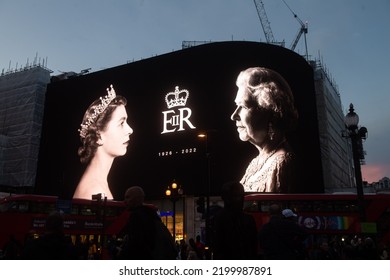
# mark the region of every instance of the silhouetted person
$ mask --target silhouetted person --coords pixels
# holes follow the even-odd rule
[[[11,260],[19,259],[21,251],[22,247],[20,243],[21,242],[18,242],[13,234],[11,234],[8,241],[7,242],[4,246],[3,249],[4,259]]]
[[[228,182],[223,185],[221,195],[224,202],[224,208],[219,211],[214,217],[213,232],[213,253],[214,259],[222,259],[226,260],[239,259],[243,260],[248,259],[255,259],[257,250],[257,232],[254,218],[250,215],[243,212],[244,196],[244,188],[242,184],[238,182]]]
[[[282,214],[284,218],[290,220],[294,222],[297,222],[297,214],[295,214],[292,210],[287,208],[282,211]]]
[[[319,250],[317,258],[320,260],[335,260],[340,259],[340,258],[333,248],[332,244],[330,244],[326,241],[322,241],[322,242],[319,247],[320,250]]]
[[[199,259],[204,259],[205,247],[204,243],[201,240],[200,234],[199,236],[198,234],[196,237],[195,243],[199,254]]]
[[[269,209],[270,218],[269,222],[263,225],[259,232],[259,237],[260,245],[263,250],[263,255],[264,259],[270,259],[274,260],[281,259],[285,260],[294,259],[302,259],[303,257],[302,253],[303,249],[303,242],[307,236],[306,231],[299,226],[295,221],[292,221],[283,217],[280,207],[276,204],[272,204]]]
[[[27,259],[52,260],[64,260],[72,258],[71,249],[73,244],[65,236],[63,230],[63,218],[61,214],[57,212],[52,212],[48,217],[46,221],[46,230],[44,234],[34,241],[29,248],[25,255]]]
[[[182,240],[181,238],[179,246],[180,254],[180,259],[182,260],[186,260],[188,257],[188,245],[183,238]]]
[[[192,237],[191,239],[190,237],[188,246],[187,259],[190,260],[197,260],[201,259],[200,254],[198,251],[195,240]]]
[[[136,259],[140,260],[157,259],[176,259],[177,253],[173,238],[170,234],[168,230],[162,222],[157,212],[157,208],[152,205],[144,204],[145,195],[143,189],[137,186],[128,188],[125,194],[125,202],[130,213],[129,219],[123,231],[124,237],[123,245],[118,257],[121,259]]]
[[[366,237],[360,246],[359,251],[359,259],[364,260],[379,260],[380,258],[376,247],[374,241],[371,237]]]

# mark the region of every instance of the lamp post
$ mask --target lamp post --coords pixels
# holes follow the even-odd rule
[[[168,186],[165,192],[166,197],[167,197],[172,201],[173,207],[173,216],[172,214],[173,222],[173,237],[176,242],[176,202],[183,196],[184,192],[183,188],[180,186],[174,181],[170,186]]]
[[[358,204],[360,213],[361,222],[365,222],[366,219],[364,201],[364,196],[362,176],[361,169],[361,162],[364,158],[364,153],[363,149],[362,140],[365,140],[367,137],[367,128],[363,127],[359,128],[358,125],[359,121],[359,117],[354,111],[354,107],[352,103],[350,105],[349,111],[345,117],[344,120],[347,129],[347,133],[345,136],[351,139],[353,157],[356,183]]]
[[[211,184],[211,154],[209,150],[209,131],[205,132],[202,132],[198,134],[198,138],[204,139],[205,143],[205,154],[207,162],[207,186],[206,197],[205,218],[206,236],[205,240],[206,246],[210,246],[211,239],[210,224],[210,206]]]

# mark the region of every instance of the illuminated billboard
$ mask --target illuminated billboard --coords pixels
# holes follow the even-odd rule
[[[149,197],[163,197],[166,187],[174,180],[181,185],[186,194],[203,195],[209,193],[218,195],[223,182],[241,179],[248,192],[323,192],[323,185],[313,73],[312,67],[301,56],[283,47],[254,42],[219,42],[189,48],[62,81],[53,82],[48,85],[36,187],[38,193],[58,195],[64,198],[72,198],[87,167],[80,162],[78,152],[83,140],[79,131],[86,111],[93,101],[107,96],[111,85],[116,94],[124,97],[127,102],[124,106],[127,138],[119,142],[127,147],[124,152],[120,152],[113,159],[106,179],[114,199],[122,200],[125,189],[134,185],[142,186]],[[268,179],[257,185],[265,177],[278,179],[272,182]],[[279,176],[287,169],[289,176]],[[257,173],[261,169],[266,170],[263,174]],[[238,79],[241,71],[245,77]]]

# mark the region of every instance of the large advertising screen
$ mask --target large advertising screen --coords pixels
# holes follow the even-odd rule
[[[243,183],[247,192],[315,193],[323,192],[323,185],[313,73],[312,69],[304,58],[283,47],[254,42],[217,42],[186,49],[65,80],[53,82],[48,85],[36,187],[37,192],[67,198],[77,197],[89,198],[91,194],[102,192],[111,198],[122,201],[125,189],[134,185],[142,186],[149,197],[163,197],[167,186],[174,181],[181,185],[187,195],[218,195],[222,184],[228,181],[237,180]],[[83,151],[79,157],[80,146]],[[82,157],[86,163],[79,162]]]

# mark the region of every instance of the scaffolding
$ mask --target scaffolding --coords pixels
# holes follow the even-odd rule
[[[47,85],[50,81],[50,70],[46,68],[44,64],[36,63],[19,69],[3,71],[0,76],[0,186],[5,187],[11,187],[15,189],[24,189],[34,187],[35,181],[39,150],[46,89]]]

